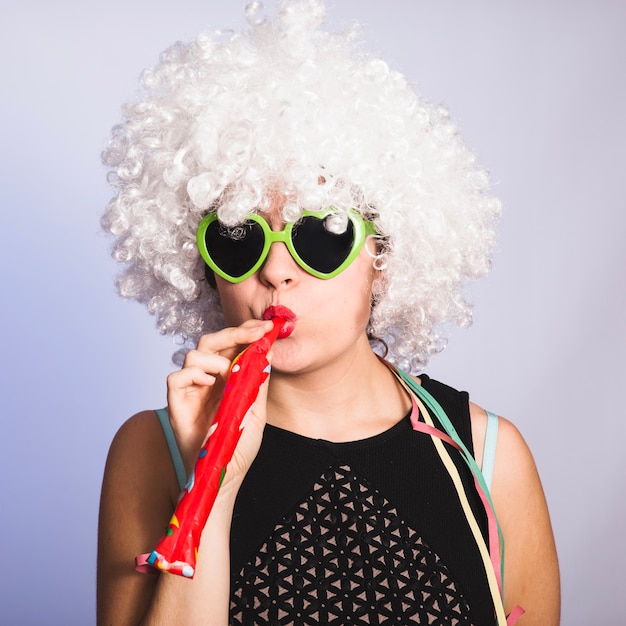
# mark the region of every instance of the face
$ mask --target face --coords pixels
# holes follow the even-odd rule
[[[267,257],[257,272],[239,283],[231,283],[216,275],[216,283],[227,325],[238,325],[249,319],[262,319],[265,311],[270,307],[283,306],[291,310],[295,315],[290,336],[278,340],[273,349],[272,369],[276,372],[307,372],[331,363],[338,364],[345,358],[357,357],[362,350],[370,350],[366,330],[370,314],[371,288],[375,270],[366,246],[373,246],[369,239],[357,257],[344,271],[329,279],[318,278],[308,273],[296,263],[284,243],[276,242],[272,244]],[[280,218],[281,199],[276,197],[266,218],[273,230],[281,230],[284,225]]]

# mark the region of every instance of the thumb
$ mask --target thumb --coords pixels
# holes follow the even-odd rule
[[[227,478],[230,473],[236,475],[242,480],[255,458],[260,448],[267,417],[266,412],[266,406],[269,381],[269,376],[261,386],[256,399],[248,411],[246,415],[241,436],[229,465],[229,469],[226,474]]]
[[[247,415],[244,431],[250,427],[250,430],[257,430],[261,436],[267,420],[267,400],[270,376],[269,375],[261,385],[258,394]]]

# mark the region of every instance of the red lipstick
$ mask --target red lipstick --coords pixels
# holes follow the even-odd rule
[[[280,339],[286,338],[292,333],[295,328],[295,323],[296,317],[295,313],[288,308],[282,305],[274,305],[267,308],[261,317],[265,320],[271,320],[278,317],[285,319],[285,323],[280,330],[278,337]]]

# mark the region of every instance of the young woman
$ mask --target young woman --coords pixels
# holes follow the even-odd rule
[[[142,98],[129,106],[104,155],[116,192],[102,222],[117,238],[113,255],[127,266],[118,283],[121,294],[145,302],[163,332],[181,336],[186,345],[175,358],[182,367],[167,378],[167,410],[139,412],[123,425],[111,445],[102,490],[98,563],[98,624],[505,624],[505,613],[526,626],[559,623],[558,567],[547,508],[531,454],[515,426],[469,402],[468,395],[418,374],[443,343],[438,333],[444,321],[469,324],[471,309],[462,292],[464,282],[488,272],[499,202],[488,195],[488,178],[460,139],[445,110],[426,103],[381,60],[365,55],[354,32],[334,34],[319,29],[325,12],[319,0],[286,0],[276,19],[261,19],[259,5],[250,6],[248,34],[206,34],[168,49],[155,69],[144,74]],[[261,387],[204,528],[193,580],[166,573],[145,574],[135,570],[135,556],[151,551],[162,536],[211,425],[233,357],[271,329],[274,316],[288,320],[271,351],[271,376]],[[505,547],[503,603],[499,584],[501,540],[493,533],[496,513]]]

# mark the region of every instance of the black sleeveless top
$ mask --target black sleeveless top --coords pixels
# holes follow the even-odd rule
[[[243,483],[236,501],[231,533],[231,624],[248,626],[299,624],[365,624],[494,625],[494,609],[482,560],[450,478],[429,436],[413,430],[408,416],[386,432],[358,442],[338,443],[311,439],[267,425],[261,449]],[[468,449],[472,452],[468,396],[421,375],[422,385],[439,401]],[[453,449],[450,453],[457,467],[484,537],[487,542],[487,521],[470,472]]]

